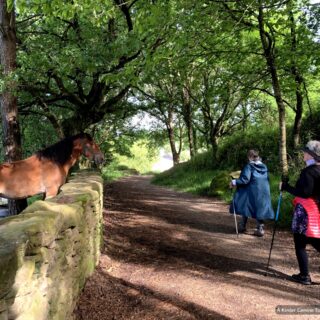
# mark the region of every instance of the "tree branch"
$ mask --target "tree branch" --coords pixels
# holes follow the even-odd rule
[[[129,32],[133,30],[133,24],[130,13],[130,5],[128,8],[127,3],[127,2],[123,0],[115,0],[115,2],[120,9],[124,15],[125,16]]]

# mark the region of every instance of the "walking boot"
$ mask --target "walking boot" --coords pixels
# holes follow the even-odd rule
[[[303,275],[300,273],[298,274],[294,274],[291,276],[292,280],[294,280],[296,282],[306,285],[311,285],[312,283],[310,275]]]
[[[242,222],[240,222],[238,226],[238,232],[241,233],[245,233],[246,231],[246,224]]]
[[[264,225],[262,224],[260,224],[254,232],[254,235],[259,237],[263,237],[265,232],[264,231]]]

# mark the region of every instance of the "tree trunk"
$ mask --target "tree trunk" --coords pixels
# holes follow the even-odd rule
[[[180,155],[176,148],[175,143],[174,132],[173,128],[169,127],[167,129],[168,133],[169,141],[172,154],[173,160],[173,165],[175,165],[179,164],[180,160]]]
[[[16,67],[16,42],[15,19],[15,13],[13,8],[9,13],[6,0],[0,0],[0,57],[3,76],[7,77],[5,89],[1,94],[0,100],[3,132],[3,143],[6,161],[10,162],[18,160],[21,160],[22,156],[20,130],[18,121],[17,100],[14,94],[15,86],[14,80],[10,79],[10,78]],[[9,200],[9,215],[17,214],[27,206],[26,198],[22,200]]]
[[[218,143],[218,138],[215,136],[213,136],[211,140],[212,152],[212,163],[213,169],[217,164],[217,159]]]
[[[193,134],[194,148],[195,154],[197,154],[198,146],[197,135],[197,131],[195,127],[193,125]]]
[[[258,19],[259,23],[259,29],[260,37],[264,53],[271,77],[274,94],[276,101],[278,109],[279,119],[279,128],[280,134],[279,149],[280,165],[281,171],[283,176],[287,176],[288,172],[287,154],[286,143],[286,117],[285,106],[282,98],[281,89],[278,77],[275,58],[273,51],[273,47],[274,43],[269,33],[265,29],[264,14],[262,4],[260,0],[259,13]]]
[[[294,16],[292,10],[289,10],[289,15],[291,23],[291,53],[292,57],[291,66],[291,72],[294,78],[295,83],[296,87],[295,92],[296,90],[296,104],[295,113],[296,111],[293,129],[293,144],[295,148],[298,148],[301,142],[300,139],[300,134],[302,122],[303,108],[303,77],[300,73],[297,66],[295,59],[295,54],[297,50],[297,42],[295,24]]]
[[[183,89],[183,116],[184,120],[187,130],[188,142],[189,144],[190,158],[193,158],[195,154],[195,147],[193,131],[192,118],[192,113],[190,97],[189,90],[186,86]]]
[[[301,138],[300,136],[302,123],[303,107],[303,96],[302,92],[303,80],[300,82],[301,78],[297,75],[295,79],[296,79],[296,112],[294,121],[293,132],[293,140],[294,148],[298,148],[301,143]]]
[[[181,149],[179,147],[179,153],[177,150],[175,143],[175,137],[173,123],[172,118],[173,120],[173,116],[171,108],[171,106],[168,111],[168,117],[166,120],[166,124],[168,135],[169,141],[173,159],[173,164],[174,166],[180,163],[180,153]]]

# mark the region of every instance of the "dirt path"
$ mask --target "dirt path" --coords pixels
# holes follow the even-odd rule
[[[227,213],[227,206],[223,203],[211,198],[196,197],[151,185],[150,178],[135,176],[126,178],[106,186],[104,219],[105,223],[105,247],[102,253],[100,264],[95,273],[87,282],[75,313],[76,320],[85,320],[132,319],[136,320],[153,319],[182,319],[246,319],[320,319],[320,315],[279,315],[274,311],[277,305],[320,306],[320,285],[305,286],[289,281],[288,276],[297,271],[291,235],[285,232],[276,232],[269,276],[264,276],[270,246],[272,226],[267,226],[267,232],[264,238],[253,237],[254,221],[250,222],[248,234],[235,237],[233,216]],[[310,270],[314,281],[320,282],[319,267],[320,260],[314,251],[310,249]]]

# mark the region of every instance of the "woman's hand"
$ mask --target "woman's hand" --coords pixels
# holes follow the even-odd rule
[[[236,186],[237,185],[233,184],[232,180],[229,184],[229,186],[230,190],[232,188],[236,188]]]
[[[286,189],[288,185],[288,180],[284,180],[280,182],[279,185],[279,190],[282,191],[286,191]]]

